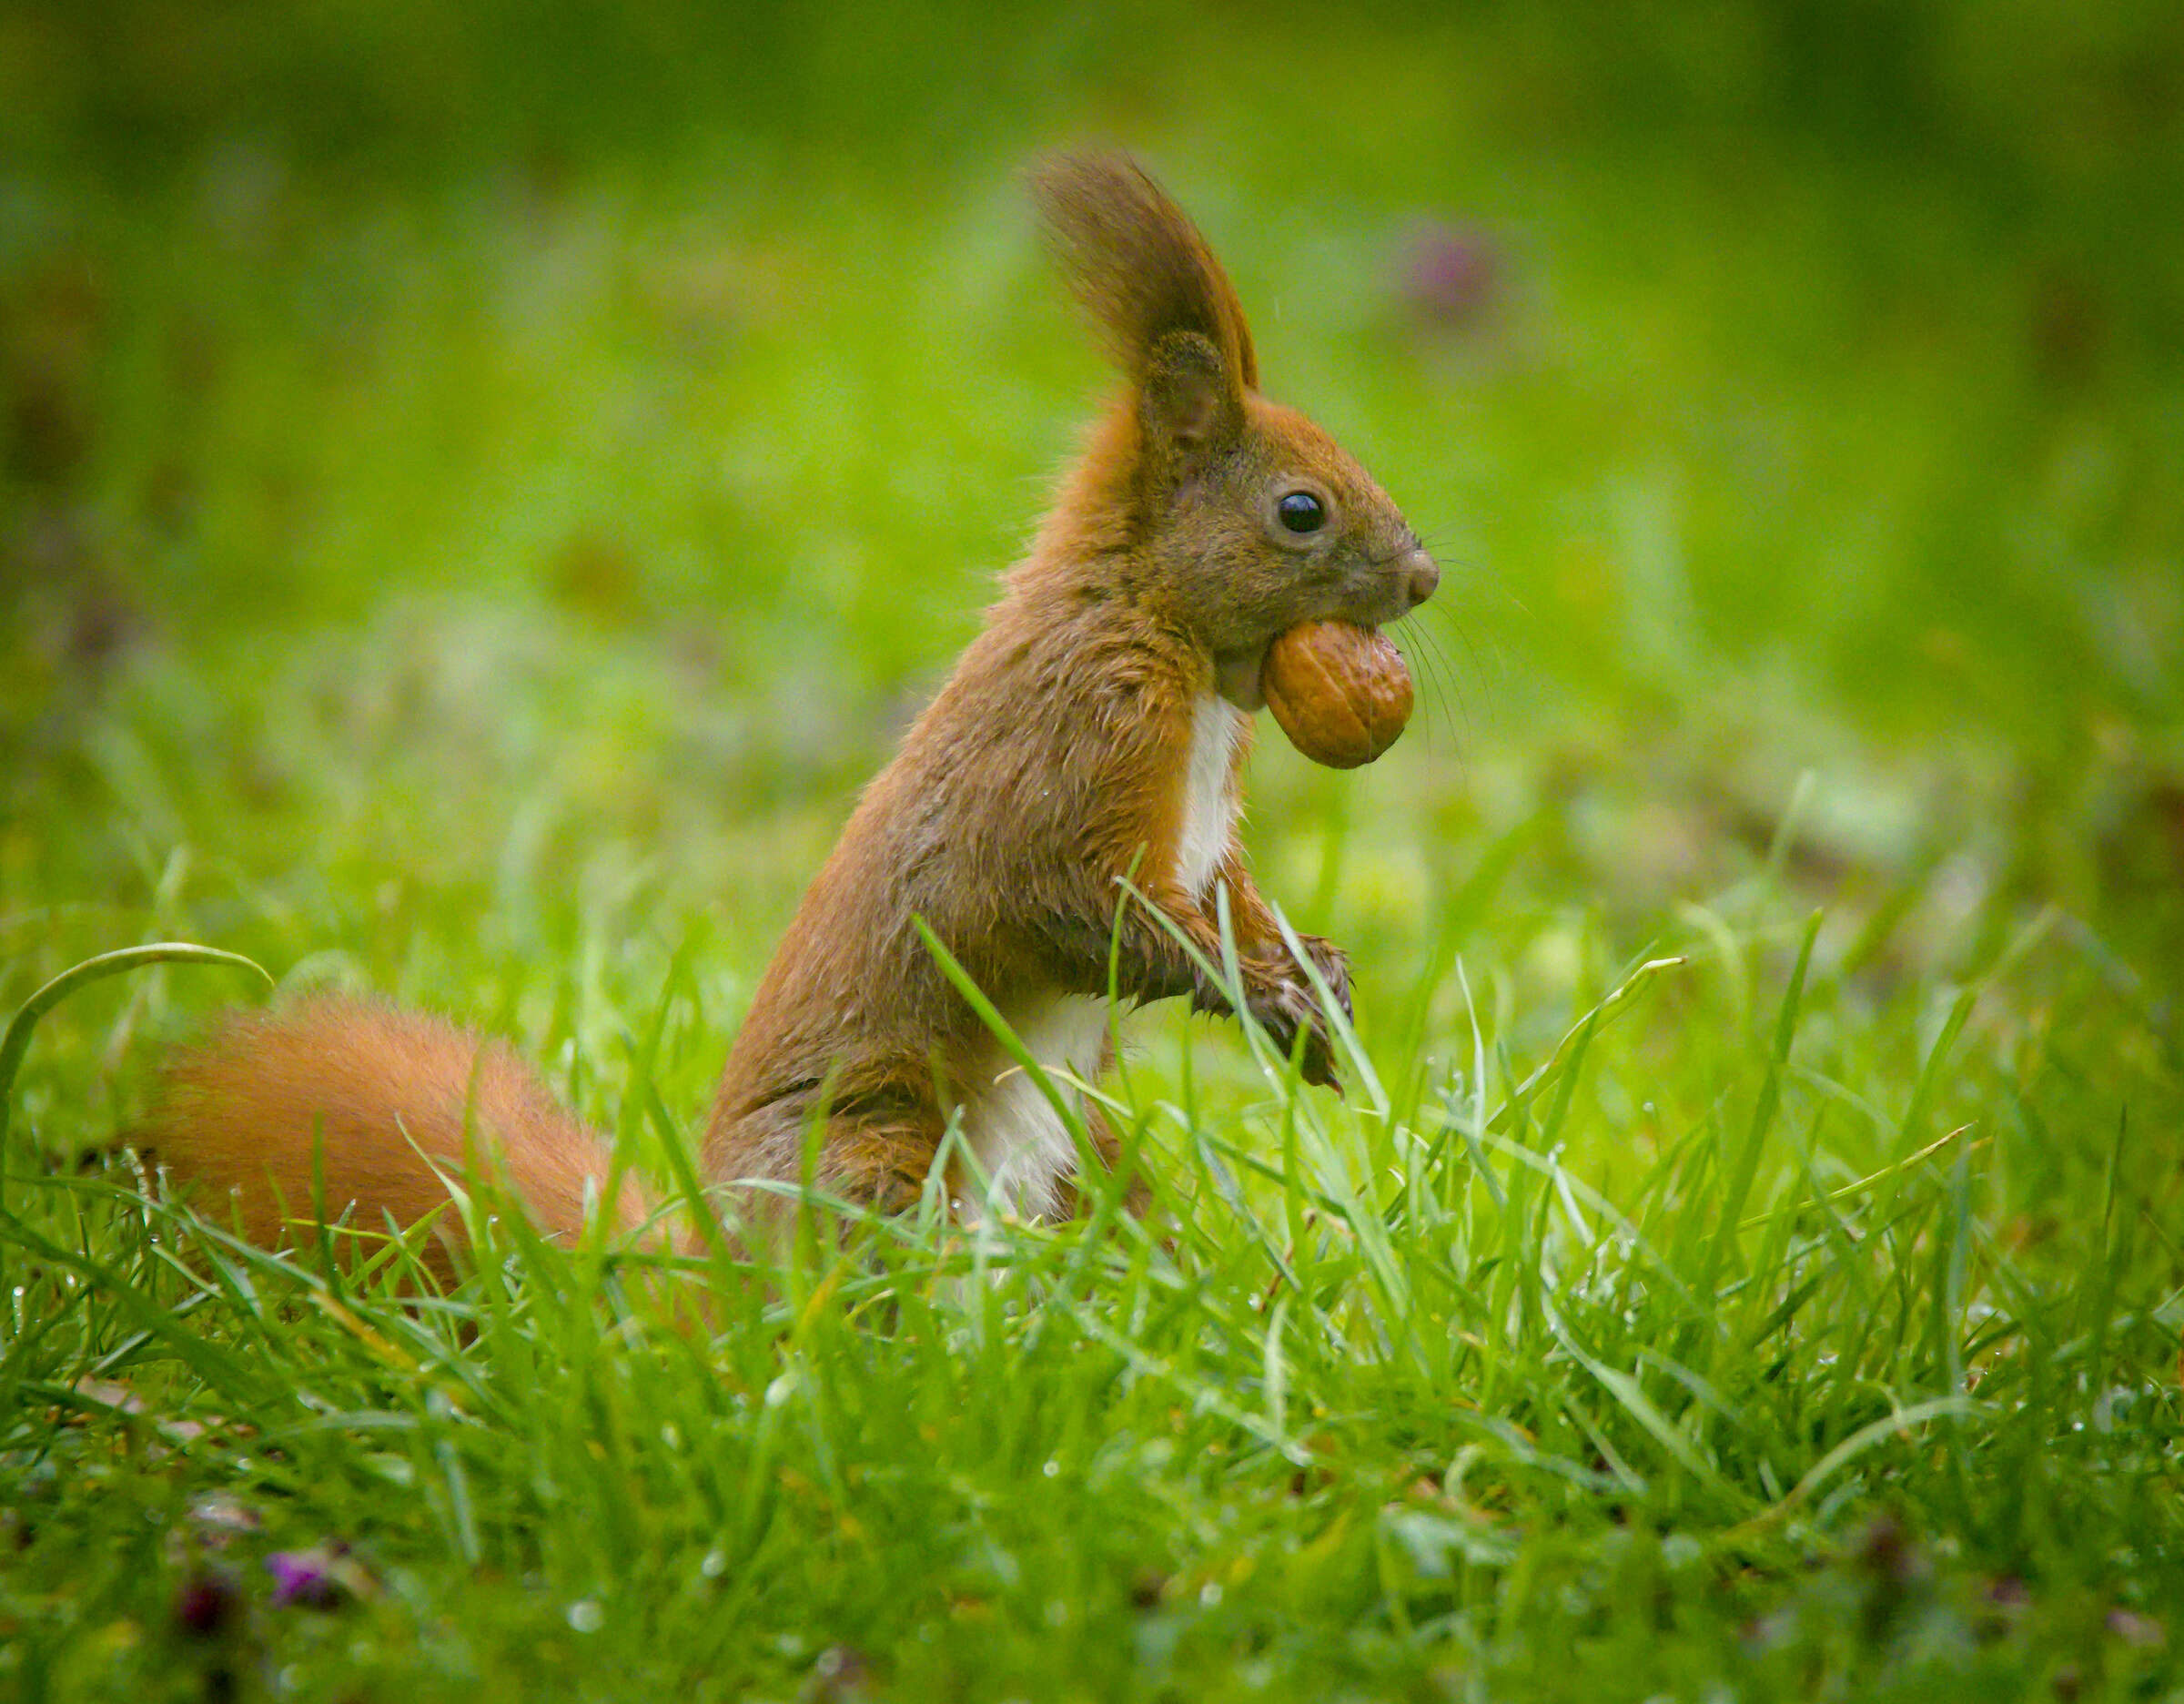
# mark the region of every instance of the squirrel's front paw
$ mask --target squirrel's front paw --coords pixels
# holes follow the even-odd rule
[[[1333,1069],[1330,1030],[1309,982],[1301,973],[1290,972],[1270,979],[1252,990],[1249,1013],[1285,1057],[1297,1050],[1299,1036],[1303,1037],[1299,1073],[1306,1083],[1341,1089]],[[1329,989],[1347,1004],[1347,967],[1336,965],[1342,977],[1340,984],[1329,977]]]
[[[1351,981],[1348,956],[1342,949],[1322,937],[1299,935],[1297,940],[1346,1019],[1354,1018],[1351,992]]]

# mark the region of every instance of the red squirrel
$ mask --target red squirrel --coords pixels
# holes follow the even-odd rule
[[[952,1122],[974,1161],[945,1180],[958,1212],[974,1219],[985,1200],[1028,1215],[1067,1212],[1078,1149],[1053,1108],[945,975],[916,928],[921,918],[1045,1068],[1088,1082],[1111,1059],[1110,985],[1132,1003],[1183,996],[1210,1013],[1230,1005],[1148,903],[1212,964],[1221,963],[1216,890],[1225,887],[1247,1009],[1315,1083],[1332,1081],[1327,1020],[1248,868],[1235,825],[1265,655],[1279,634],[1328,617],[1373,628],[1410,612],[1434,591],[1440,573],[1393,503],[1358,463],[1302,414],[1261,396],[1251,336],[1230,281],[1188,217],[1128,158],[1102,156],[1049,161],[1029,179],[1052,247],[1124,378],[978,635],[860,802],[796,912],[736,1035],[703,1140],[701,1173],[708,1183],[804,1178],[824,1190],[886,1211],[915,1202]],[[609,1174],[608,1143],[561,1107],[505,1048],[437,1019],[348,998],[318,997],[279,1012],[237,1014],[168,1066],[137,1144],[203,1198],[228,1192],[244,1232],[268,1243],[314,1203],[369,1229],[412,1222],[449,1200],[439,1169],[461,1171],[469,1129],[543,1231],[573,1232]],[[1329,942],[1299,937],[1326,988],[1349,1009],[1348,963]],[[632,1184],[611,1212],[625,1229],[649,1211]],[[779,1196],[743,1191],[734,1205],[748,1223]],[[1114,1135],[1087,1106],[1093,1144],[1111,1160]],[[447,1247],[427,1256],[451,1273]]]

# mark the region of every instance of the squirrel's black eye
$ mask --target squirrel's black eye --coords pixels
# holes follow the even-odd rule
[[[1293,533],[1307,534],[1319,531],[1326,522],[1326,510],[1320,500],[1310,492],[1299,490],[1289,492],[1280,499],[1276,508],[1282,527]]]

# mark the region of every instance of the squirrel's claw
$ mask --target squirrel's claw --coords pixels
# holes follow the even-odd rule
[[[1299,936],[1299,942],[1347,1019],[1354,1019],[1350,967],[1347,954],[1329,940],[1316,936]]]
[[[1330,1087],[1340,1094],[1341,1085],[1333,1065],[1333,1035],[1314,988],[1303,974],[1280,975],[1250,1004],[1251,1015],[1284,1055],[1297,1058],[1299,1078],[1309,1085]],[[1328,990],[1348,1017],[1350,1009],[1350,983],[1346,958],[1336,948],[1316,938],[1305,938],[1304,943]]]

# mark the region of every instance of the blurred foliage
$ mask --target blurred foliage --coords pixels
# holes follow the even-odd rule
[[[82,813],[21,824],[14,855],[147,892],[168,832],[267,882],[295,857],[286,814],[329,790],[400,786],[463,844],[450,776],[486,790],[495,821],[566,785],[585,827],[696,860],[734,822],[801,867],[974,623],[1098,379],[1039,260],[1011,173],[1043,146],[1112,137],[1143,148],[1207,225],[1256,309],[1271,382],[1358,447],[1457,571],[1414,638],[1432,715],[1371,798],[1386,846],[1475,843],[1550,813],[1544,889],[1601,894],[1635,918],[1731,874],[1772,837],[1800,771],[1822,773],[1802,827],[1823,898],[1969,861],[1977,892],[2058,900],[2131,937],[2140,963],[2175,938],[2184,755],[2184,16],[2160,5],[1754,4],[1243,9],[209,5],[16,5],[0,18],[0,730]],[[1273,753],[1259,777],[1270,855],[1330,871],[1345,796]]]

